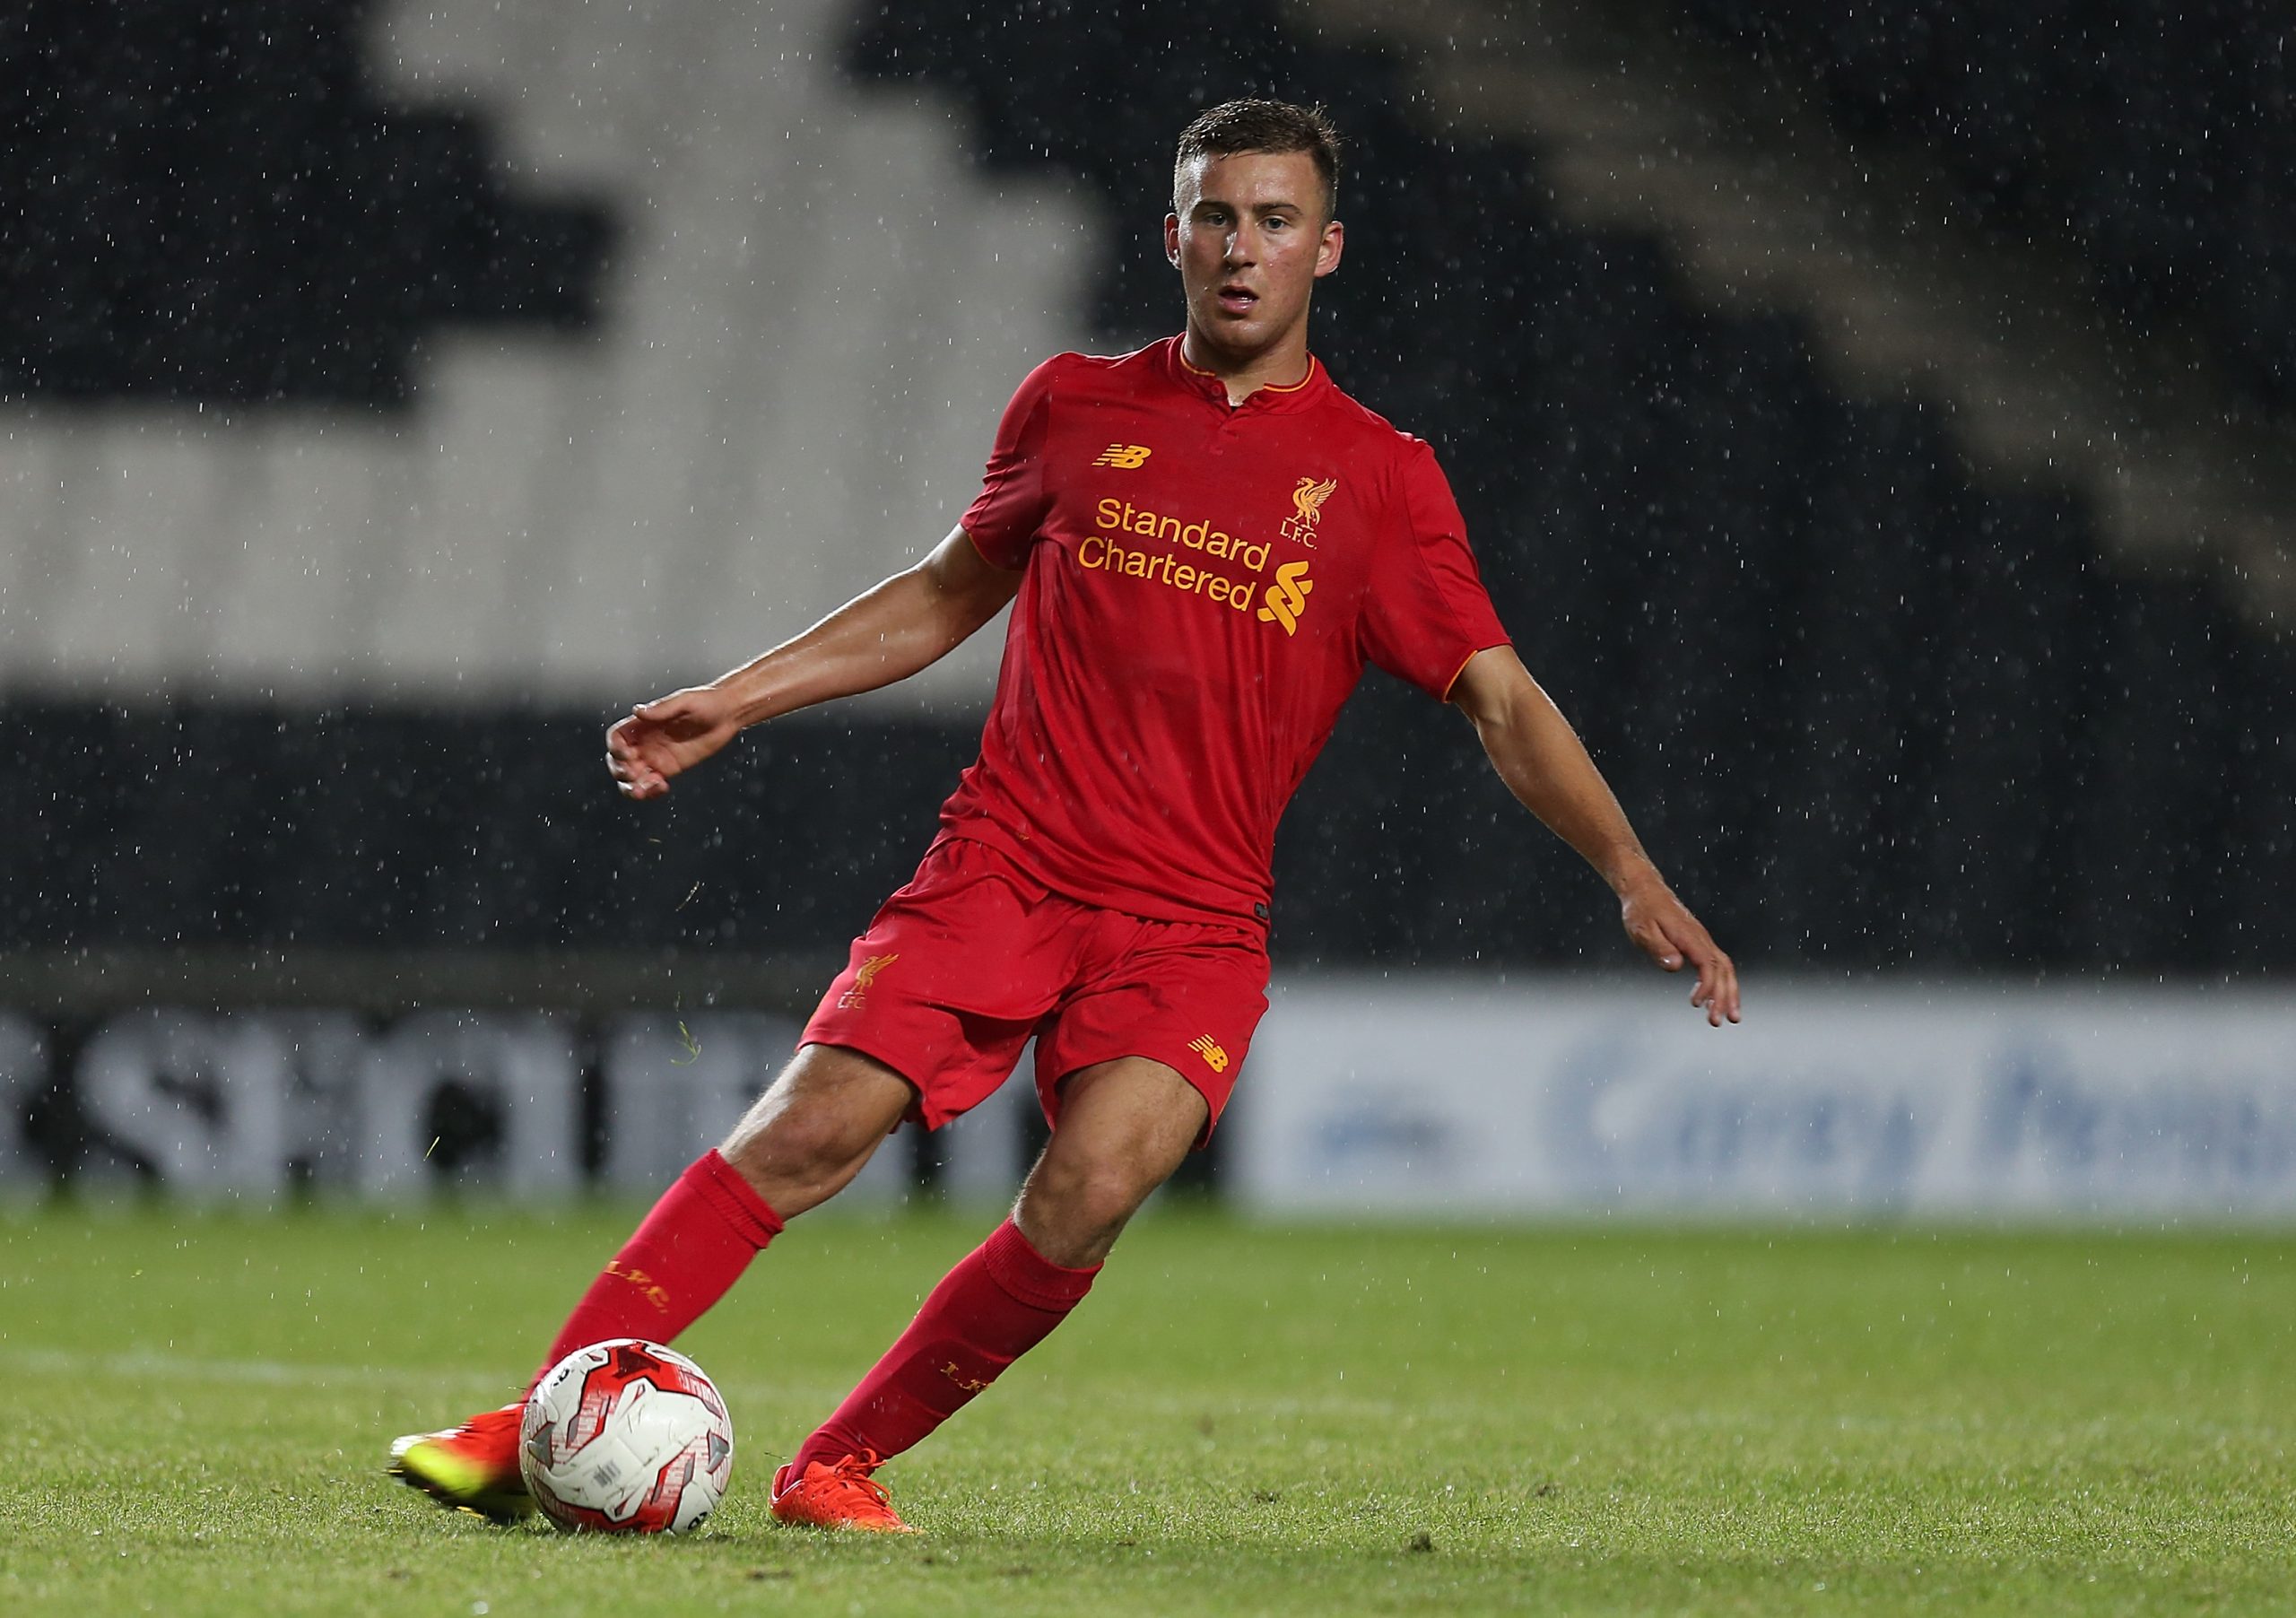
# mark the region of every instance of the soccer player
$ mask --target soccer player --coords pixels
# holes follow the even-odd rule
[[[651,800],[751,725],[916,674],[1014,604],[979,759],[961,777],[916,877],[878,911],[806,1027],[797,1055],[728,1137],[673,1185],[581,1299],[542,1361],[618,1335],[671,1340],[713,1304],[791,1219],[838,1193],[904,1117],[938,1127],[1004,1083],[1033,1034],[1038,1092],[1053,1131],[1008,1217],[932,1292],[909,1327],[772,1480],[771,1512],[786,1523],[905,1532],[873,1472],[934,1431],[1081,1302],[1128,1219],[1216,1126],[1265,1005],[1271,854],[1277,821],[1370,660],[1465,711],[1507,787],[1611,883],[1631,938],[1667,970],[1695,970],[1692,1002],[1715,1027],[1740,1014],[1734,965],[1661,878],[1573,731],[1517,657],[1483,589],[1455,501],[1430,449],[1342,393],[1307,346],[1312,289],[1342,262],[1335,134],[1319,110],[1247,100],[1205,111],[1180,135],[1163,245],[1186,295],[1184,334],[1120,358],[1057,355],[1026,377],[1004,414],[978,497],[937,548],[786,644],[712,683],[640,705],[608,731],[609,770],[626,796]],[[393,1471],[443,1502],[504,1518],[522,1508],[516,1404],[394,1446]]]

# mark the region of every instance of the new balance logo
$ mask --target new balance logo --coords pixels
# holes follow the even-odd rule
[[[1190,1041],[1188,1048],[1201,1056],[1214,1074],[1224,1073],[1229,1065],[1230,1057],[1223,1048],[1208,1033]]]
[[[1260,622],[1279,623],[1287,636],[1295,635],[1299,618],[1304,609],[1305,599],[1315,585],[1307,576],[1311,563],[1302,561],[1283,564],[1277,570],[1275,581],[1265,591],[1265,603],[1257,613]]]
[[[1111,467],[1120,469],[1136,469],[1144,465],[1152,452],[1149,447],[1112,443],[1091,464],[1096,467]]]

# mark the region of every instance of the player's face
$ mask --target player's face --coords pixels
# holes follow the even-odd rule
[[[1314,281],[1338,267],[1344,239],[1343,226],[1324,217],[1324,190],[1311,155],[1303,152],[1248,152],[1198,159],[1182,171],[1165,231],[1168,258],[1181,273],[1191,328],[1217,349],[1239,357],[1262,353],[1303,333]]]

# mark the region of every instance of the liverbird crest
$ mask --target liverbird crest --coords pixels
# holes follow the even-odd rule
[[[1300,522],[1311,529],[1319,518],[1321,507],[1336,487],[1337,478],[1330,478],[1318,482],[1311,477],[1301,477],[1292,495]]]

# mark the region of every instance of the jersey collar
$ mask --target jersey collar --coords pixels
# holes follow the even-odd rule
[[[1188,364],[1182,353],[1183,335],[1165,340],[1165,367],[1168,376],[1177,384],[1235,412],[1286,413],[1311,407],[1332,385],[1321,361],[1310,353],[1308,374],[1301,381],[1286,387],[1263,386],[1239,405],[1229,405],[1224,384],[1214,375]]]

